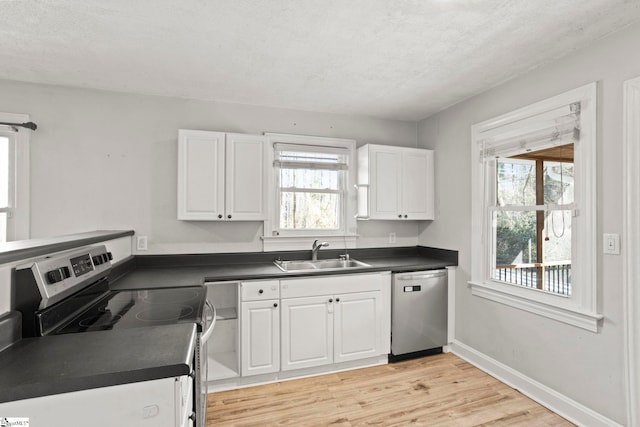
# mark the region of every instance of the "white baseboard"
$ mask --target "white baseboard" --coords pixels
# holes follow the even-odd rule
[[[568,420],[580,426],[597,427],[621,427],[623,426],[560,393],[534,380],[461,342],[456,340],[449,345],[449,350],[457,356],[465,360],[490,375],[513,388]]]

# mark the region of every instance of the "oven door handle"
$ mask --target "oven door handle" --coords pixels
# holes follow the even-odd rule
[[[213,332],[214,327],[216,322],[216,314],[214,306],[208,301],[210,300],[206,300],[205,305],[211,310],[212,316],[210,323],[207,326],[206,330],[203,332],[201,340],[202,343],[206,343],[206,342],[209,338]],[[205,314],[205,324],[207,323],[207,319]]]

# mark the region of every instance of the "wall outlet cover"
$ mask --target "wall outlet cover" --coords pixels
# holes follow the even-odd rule
[[[146,236],[137,236],[136,245],[136,249],[140,251],[146,251],[148,248],[148,237]]]

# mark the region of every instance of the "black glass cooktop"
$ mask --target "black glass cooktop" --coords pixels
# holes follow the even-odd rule
[[[182,323],[202,323],[202,314],[206,296],[204,287],[187,287],[183,288],[157,289],[129,291],[115,291],[111,292],[71,321],[54,332],[58,334],[121,329]]]

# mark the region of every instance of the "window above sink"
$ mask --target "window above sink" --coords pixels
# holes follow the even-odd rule
[[[356,209],[356,140],[284,134],[266,133],[273,153],[273,164],[270,170],[269,195],[270,205],[268,219],[264,224],[264,251],[304,249],[308,247],[312,237],[329,241],[337,246],[354,247],[357,230],[355,217]]]

